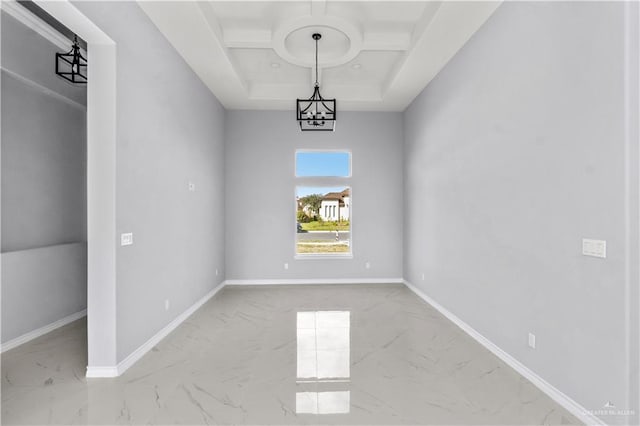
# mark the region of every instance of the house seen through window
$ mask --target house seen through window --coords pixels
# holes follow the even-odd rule
[[[296,255],[351,255],[351,229],[352,211],[351,204],[352,196],[348,178],[351,176],[351,156],[349,152],[326,152],[300,151],[296,154],[296,174],[299,184],[296,188]],[[321,185],[330,181],[336,185]]]

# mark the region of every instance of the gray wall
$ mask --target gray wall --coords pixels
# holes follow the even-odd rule
[[[226,225],[227,279],[328,279],[351,278],[402,278],[402,118],[400,113],[342,113],[335,132],[300,132],[292,112],[246,111],[228,111],[226,123]],[[294,162],[296,149],[344,149],[352,151],[352,233],[353,259],[294,259],[295,223],[295,185],[305,181],[295,179]],[[365,269],[365,262],[370,262],[371,268]],[[289,270],[284,270],[284,263],[289,263]]]
[[[58,47],[2,11],[1,17],[2,43],[1,149],[2,153],[1,185],[2,225],[2,339],[3,343],[80,311],[86,308],[86,112],[85,108],[86,90],[83,86],[72,86],[55,75],[53,57]]]
[[[4,343],[70,315],[85,310],[87,301],[86,266],[86,243],[71,243],[21,251],[2,253],[2,342]]]
[[[73,86],[55,76],[53,60],[57,47],[7,14],[2,12],[2,161],[2,252],[21,250],[64,243],[86,241],[86,111],[83,106],[87,90],[81,86]],[[17,40],[21,40],[21,50],[16,49]]]
[[[76,6],[116,42],[117,90],[116,225],[117,233],[134,232],[134,246],[117,247],[116,259],[117,335],[117,360],[121,361],[224,279],[224,178],[223,107],[159,32],[135,2],[76,2]],[[195,193],[188,190],[189,181],[196,184]],[[165,311],[165,300],[170,300],[170,308]]]
[[[623,3],[556,2],[504,3],[489,20],[405,112],[405,191],[404,276],[468,324],[589,410],[600,410],[608,400],[621,409],[639,409],[627,401],[629,382],[627,335],[637,342],[637,328],[626,321],[630,310],[637,309],[637,301],[629,301],[630,286],[637,286],[635,272],[637,249],[637,179],[626,186],[628,176],[637,176],[637,141],[625,137],[625,32]],[[581,238],[606,239],[608,259],[581,256]],[[537,335],[537,350],[527,347],[527,332]],[[631,64],[638,62],[637,39],[629,50]],[[606,417],[609,422],[629,422],[629,417]],[[638,79],[637,70],[629,78]],[[633,23],[637,26],[637,9]]]
[[[86,142],[85,111],[44,93],[3,71],[1,79],[2,95],[2,252],[20,250],[86,240]]]

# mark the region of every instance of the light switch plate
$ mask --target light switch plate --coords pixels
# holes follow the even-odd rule
[[[536,347],[536,337],[533,333],[529,332],[528,335],[528,346],[533,349],[537,348]]]
[[[582,239],[582,255],[602,258],[606,258],[606,240]]]
[[[121,246],[133,245],[133,234],[131,233],[122,233],[121,236]]]

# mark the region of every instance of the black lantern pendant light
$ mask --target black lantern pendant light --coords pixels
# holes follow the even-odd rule
[[[87,60],[82,56],[77,38],[77,36],[74,36],[74,41],[71,50],[66,53],[56,53],[56,74],[73,83],[83,84],[87,83],[86,69],[87,67]]]
[[[301,131],[332,131],[335,129],[336,115],[336,99],[325,99],[321,96],[318,78],[318,42],[322,35],[318,33],[314,33],[312,37],[316,45],[315,57],[316,73],[316,78],[314,91],[311,97],[307,99],[297,99],[296,112],[296,118],[299,123]]]

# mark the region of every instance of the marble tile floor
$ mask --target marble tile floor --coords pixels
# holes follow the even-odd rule
[[[456,425],[579,424],[578,420],[465,334],[403,285],[366,285],[261,286],[226,287],[118,379],[86,379],[86,320],[80,320],[2,354],[2,424],[356,424],[365,425],[427,424]]]

